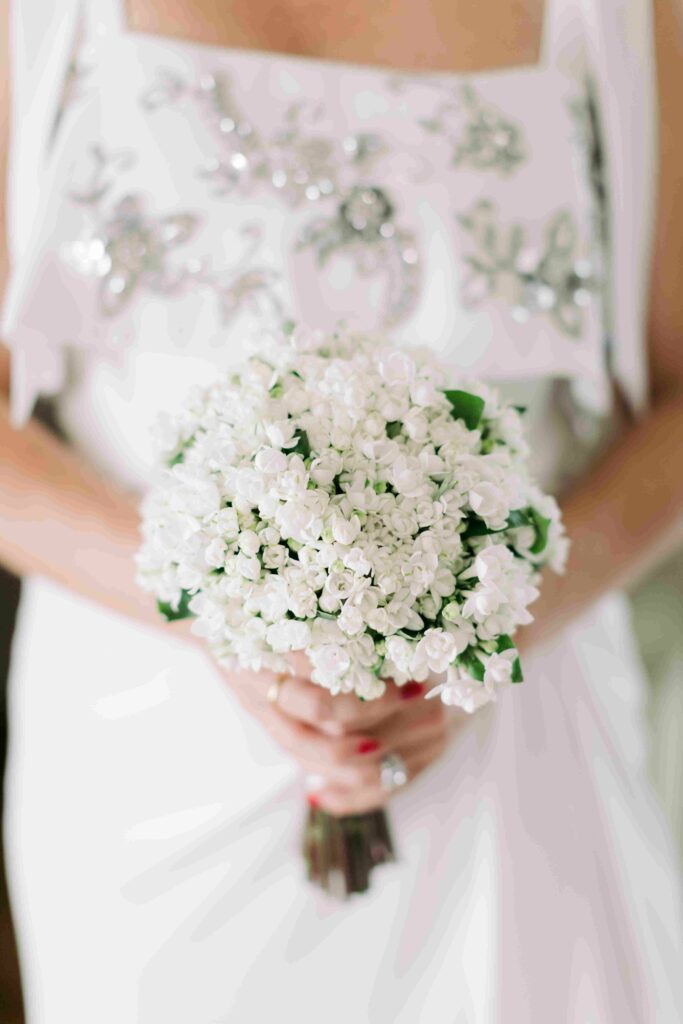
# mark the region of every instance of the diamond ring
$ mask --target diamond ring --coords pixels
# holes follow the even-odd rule
[[[382,787],[385,791],[390,792],[406,784],[408,778],[406,765],[404,760],[399,754],[391,752],[386,754],[381,760],[380,765],[380,780]]]

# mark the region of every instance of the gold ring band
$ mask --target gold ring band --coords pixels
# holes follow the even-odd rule
[[[285,673],[279,673],[269,687],[266,694],[267,699],[270,703],[275,704],[278,702],[280,691],[284,681],[287,676]]]

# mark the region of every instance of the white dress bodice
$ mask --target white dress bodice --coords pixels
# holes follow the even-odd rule
[[[563,25],[557,2],[548,4],[543,52],[538,66],[471,74],[410,72],[185,43],[128,32],[115,6],[99,1],[82,17],[53,124],[49,179],[10,296],[6,332],[16,352],[15,403],[21,417],[39,390],[58,392],[57,417],[74,444],[113,475],[134,486],[142,485],[151,459],[149,428],[158,410],[176,405],[190,383],[202,382],[240,357],[249,334],[289,318],[327,328],[339,323],[386,332],[399,343],[429,345],[460,374],[515,382],[537,430],[541,474],[551,486],[571,439],[555,398],[555,381],[570,381],[573,395],[605,412],[608,391],[604,182],[595,96],[578,20]]]

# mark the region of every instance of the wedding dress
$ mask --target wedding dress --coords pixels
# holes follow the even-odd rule
[[[239,358],[245,339],[259,326],[291,317],[325,326],[341,321],[388,331],[401,343],[429,343],[456,369],[497,380],[527,408],[528,427],[542,481],[560,492],[593,455],[608,428],[613,390],[619,385],[638,414],[646,394],[642,333],[647,247],[652,218],[653,58],[648,2],[549,2],[540,65],[477,74],[410,72],[194,44],[131,32],[115,0],[65,1],[51,11],[26,0],[15,5],[14,121],[9,206],[13,268],[2,334],[13,350],[13,416],[22,424],[39,394],[51,395],[59,424],[74,447],[120,484],[142,494],[150,467],[149,427],[159,409],[173,408],[189,387]],[[339,905],[305,882],[299,848],[305,805],[299,769],[244,712],[207,656],[37,577],[25,581],[13,653],[4,835],[29,1024],[259,1024],[279,1012],[299,1021],[453,1024],[672,1024],[683,1019],[679,882],[670,837],[646,777],[642,670],[624,595],[611,592],[525,661],[526,681],[474,716],[446,754],[389,803],[399,861],[376,870],[370,894]]]

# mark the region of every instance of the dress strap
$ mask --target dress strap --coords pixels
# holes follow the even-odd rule
[[[582,35],[585,30],[581,9],[582,0],[545,0],[545,7],[540,59],[540,65],[546,68],[561,66],[566,70],[576,69],[576,63],[582,48]]]
[[[634,412],[642,412],[647,406],[648,385],[646,324],[649,278],[649,262],[653,240],[656,206],[657,119],[656,84],[656,58],[651,0],[574,0],[583,20],[583,35],[588,73],[595,87],[603,132],[609,233],[610,265],[607,286],[611,325],[611,358],[613,370]]]
[[[553,65],[556,49],[557,25],[557,9],[558,5],[557,0],[545,0],[543,16],[543,21],[539,62],[541,66],[547,67]]]
[[[110,34],[117,34],[125,32],[127,24],[127,19],[125,5],[125,0],[81,0],[82,14],[88,26],[88,31],[97,35]]]
[[[21,0],[10,5],[10,29],[11,127],[8,160],[8,238],[12,264],[17,263],[28,242],[42,192],[54,126],[78,32],[79,0],[61,0],[57,5],[46,5],[40,0]]]

